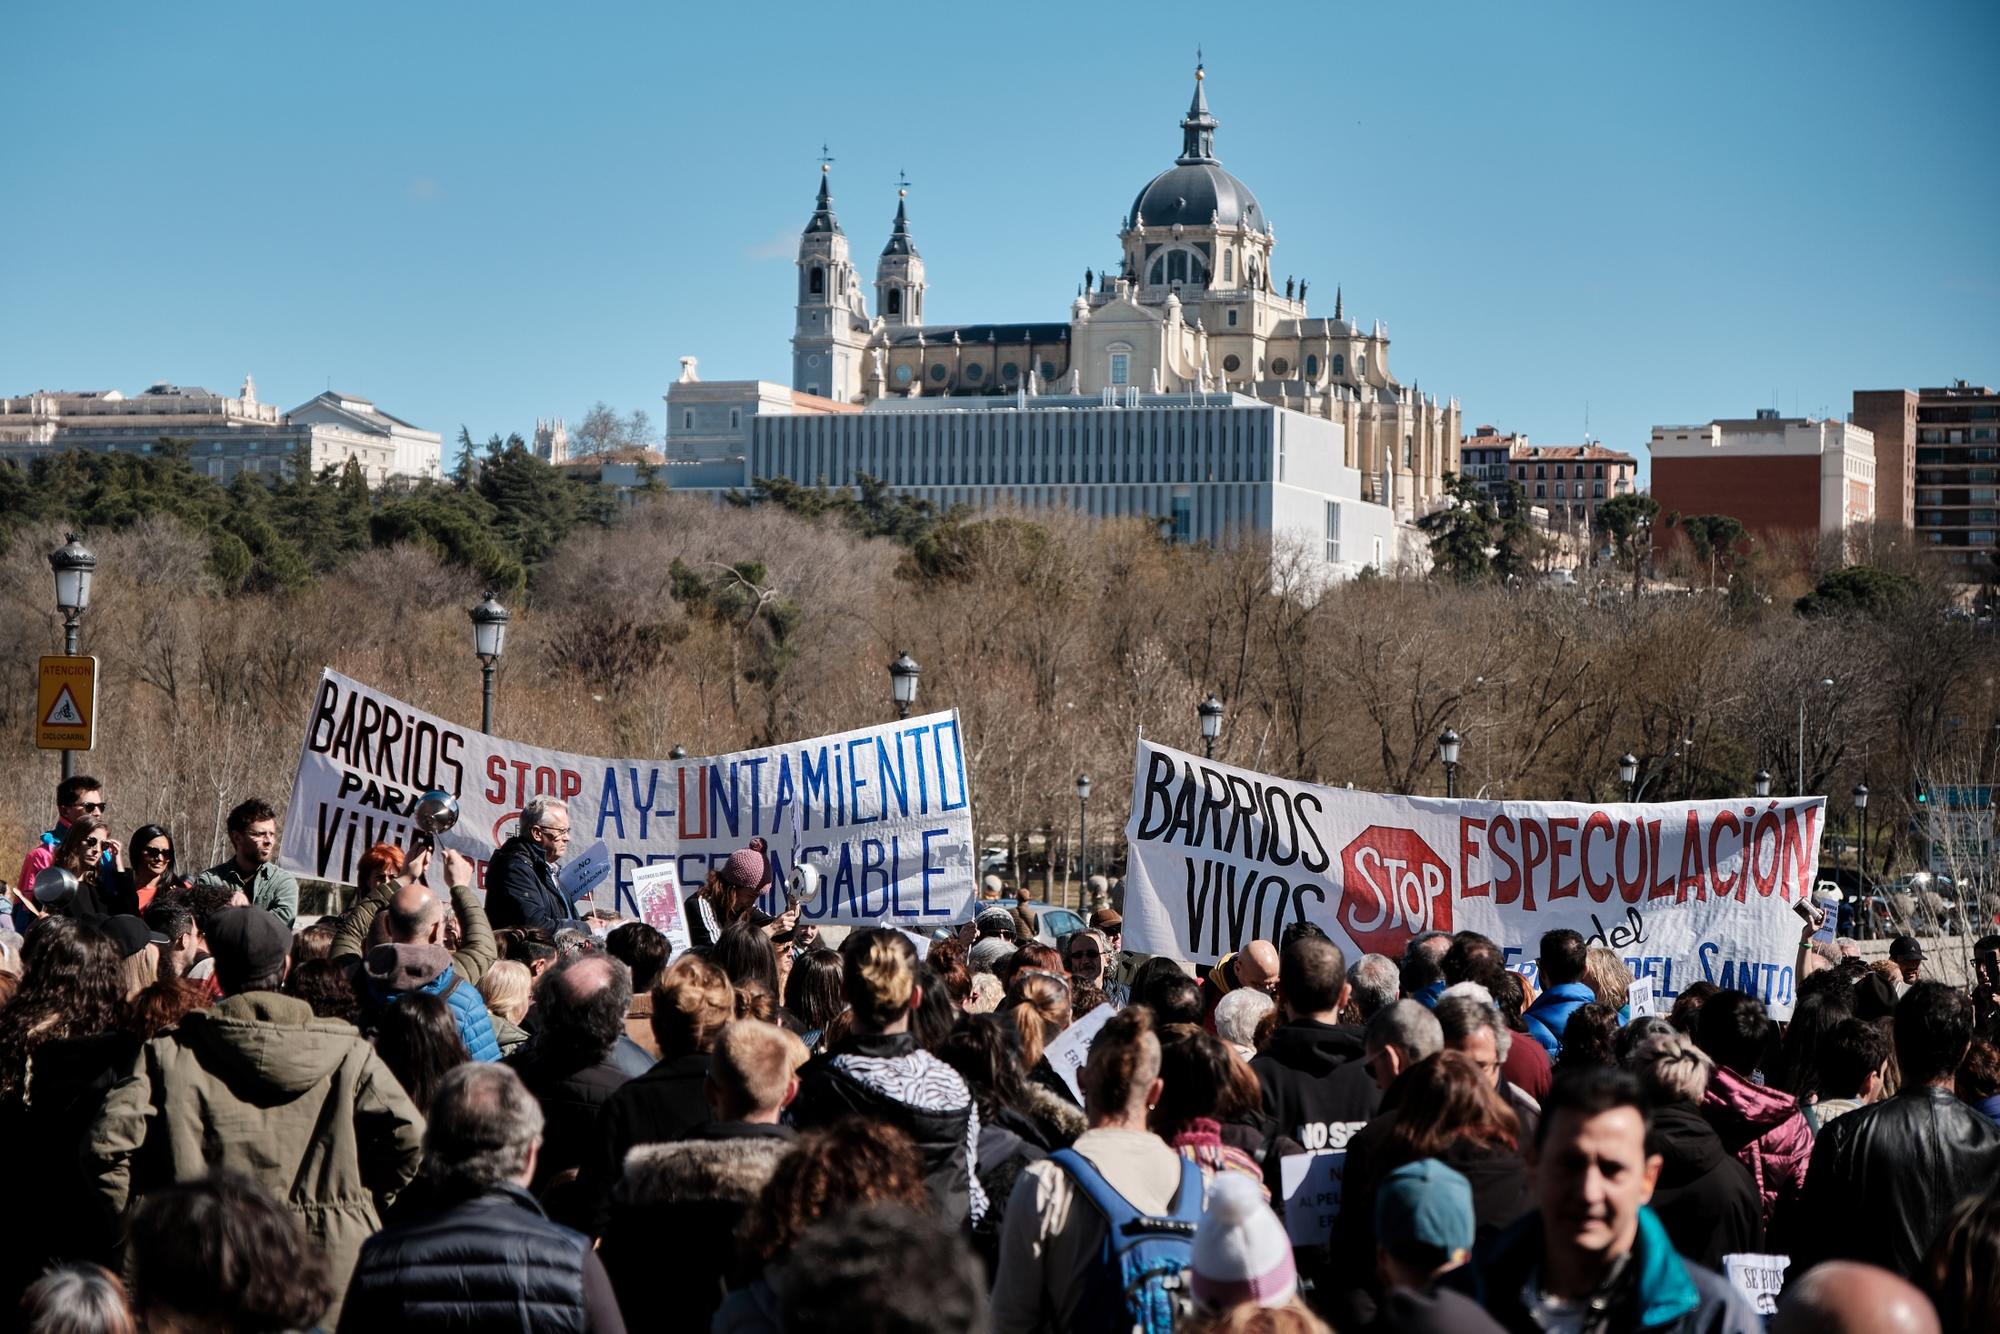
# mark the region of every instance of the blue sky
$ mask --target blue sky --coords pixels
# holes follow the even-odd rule
[[[1196,44],[1205,50],[1219,157],[1255,190],[1278,231],[1274,272],[1309,278],[1316,311],[1344,287],[1349,314],[1388,323],[1398,375],[1463,401],[1467,428],[1485,421],[1557,444],[1591,433],[1617,447],[1642,446],[1651,425],[1780,410],[1844,413],[1852,388],[2000,380],[2000,107],[1991,72],[2000,8],[1990,3],[1344,4],[903,7],[430,4],[83,6],[41,2],[7,14],[8,75],[0,84],[0,389],[143,387],[157,378],[232,390],[252,371],[262,398],[292,407],[331,383],[445,435],[519,430],[601,400],[653,414],[684,353],[700,356],[703,378],[787,377],[795,235],[810,213],[820,142],[832,145],[835,200],[866,280],[887,233],[903,169],[934,321],[1063,318],[1084,268],[1115,261],[1117,221],[1138,189],[1176,154]]]

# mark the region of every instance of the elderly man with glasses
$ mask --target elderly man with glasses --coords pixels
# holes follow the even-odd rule
[[[1114,958],[1114,951],[1105,937],[1098,930],[1087,928],[1067,935],[1064,940],[1064,959],[1073,983],[1094,985],[1101,989],[1114,1008],[1123,1008],[1130,1000],[1130,987],[1111,979],[1106,969],[1107,962]]]
[[[486,913],[492,928],[540,927],[552,935],[566,927],[579,925],[553,871],[567,850],[571,836],[570,815],[564,803],[554,797],[540,796],[531,799],[522,810],[517,833],[500,846],[486,870]]]

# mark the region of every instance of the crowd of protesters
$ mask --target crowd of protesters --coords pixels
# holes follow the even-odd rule
[[[483,895],[465,856],[383,845],[367,849],[348,911],[302,924],[296,879],[276,866],[277,818],[255,799],[229,813],[230,859],[189,877],[160,826],[112,839],[100,782],[68,779],[14,889],[16,933],[0,944],[0,1117],[19,1205],[0,1263],[0,1328],[40,1331],[712,1330],[730,1334],[889,1331],[1664,1331],[1748,1334],[1766,1321],[1722,1272],[1727,1255],[1790,1257],[1772,1330],[2000,1330],[2000,993],[1985,966],[1969,990],[1927,979],[1917,941],[1872,966],[1839,945],[1802,945],[1796,1006],[1782,1025],[1756,997],[1699,983],[1672,997],[1670,1015],[1630,1017],[1624,963],[1571,930],[1542,936],[1532,970],[1509,970],[1501,944],[1474,932],[1419,934],[1399,957],[1348,957],[1305,922],[1203,970],[1125,951],[1116,910],[1052,941],[1025,900],[981,902],[970,920],[923,943],[895,928],[850,928],[834,946],[782,902],[761,845],[732,854],[685,903],[691,946],[677,955],[651,925],[578,919],[554,876],[570,840],[567,809],[537,798],[488,866]],[[1343,1153],[1331,1227],[1286,1216],[1301,1164]],[[1056,1060],[1067,1029],[1102,1018],[1079,1069]]]

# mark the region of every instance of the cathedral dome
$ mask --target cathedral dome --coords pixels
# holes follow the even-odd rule
[[[1212,161],[1179,163],[1154,178],[1136,197],[1127,218],[1127,226],[1173,226],[1243,225],[1262,231],[1267,225],[1258,202],[1246,184]]]
[[[1181,122],[1184,137],[1183,150],[1173,167],[1155,177],[1136,197],[1126,219],[1127,227],[1240,225],[1268,231],[1268,223],[1253,193],[1236,177],[1223,168],[1214,155],[1214,133],[1218,125],[1205,102],[1204,71],[1198,65],[1194,92],[1187,116]]]

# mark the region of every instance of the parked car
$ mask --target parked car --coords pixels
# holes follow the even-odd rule
[[[1040,901],[1032,901],[1026,906],[1037,915],[1039,926],[1037,938],[1041,943],[1054,946],[1061,936],[1083,929],[1087,922],[1075,909]]]
[[[980,875],[993,874],[1005,874],[1011,861],[1007,848],[999,845],[994,845],[983,848],[979,856],[978,869]]]

